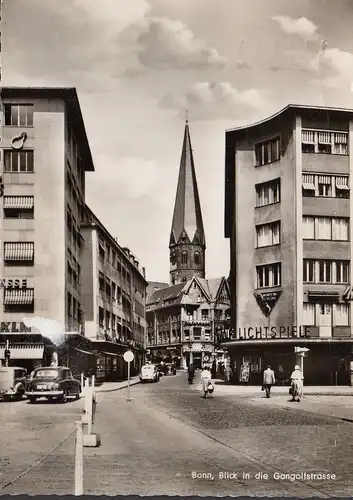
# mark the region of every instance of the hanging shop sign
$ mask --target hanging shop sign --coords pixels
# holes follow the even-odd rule
[[[7,278],[0,280],[0,288],[3,287],[7,289],[27,289],[28,284],[27,283],[27,279]]]

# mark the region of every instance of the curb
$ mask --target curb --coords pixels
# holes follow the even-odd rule
[[[101,393],[114,392],[128,387],[128,386],[127,382],[125,385],[116,388],[108,389],[108,388],[106,389],[96,390],[97,393]],[[130,387],[134,385],[140,384],[140,380],[136,381],[130,382]]]

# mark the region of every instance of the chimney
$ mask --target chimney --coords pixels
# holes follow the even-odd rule
[[[146,277],[145,267],[142,267],[142,274],[145,279]]]

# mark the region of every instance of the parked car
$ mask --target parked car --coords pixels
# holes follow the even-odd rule
[[[17,400],[22,398],[25,392],[26,383],[27,377],[27,371],[22,367],[0,367],[0,398],[6,401]]]
[[[44,397],[49,400],[57,399],[62,403],[66,403],[69,397],[74,397],[75,399],[79,399],[81,391],[81,383],[73,377],[70,369],[66,367],[41,367],[36,369],[32,372],[31,377],[28,382],[25,394],[31,403],[33,403],[39,398]]]
[[[143,366],[142,365],[141,371],[139,376],[141,383],[143,383],[147,381],[154,382],[159,382],[160,378],[160,374],[157,366],[149,363]]]

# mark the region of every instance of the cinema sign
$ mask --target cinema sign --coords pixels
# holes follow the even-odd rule
[[[238,340],[270,339],[279,339],[302,338],[306,338],[310,337],[310,326],[286,326],[271,326],[267,327],[257,326],[249,326],[238,328]]]

